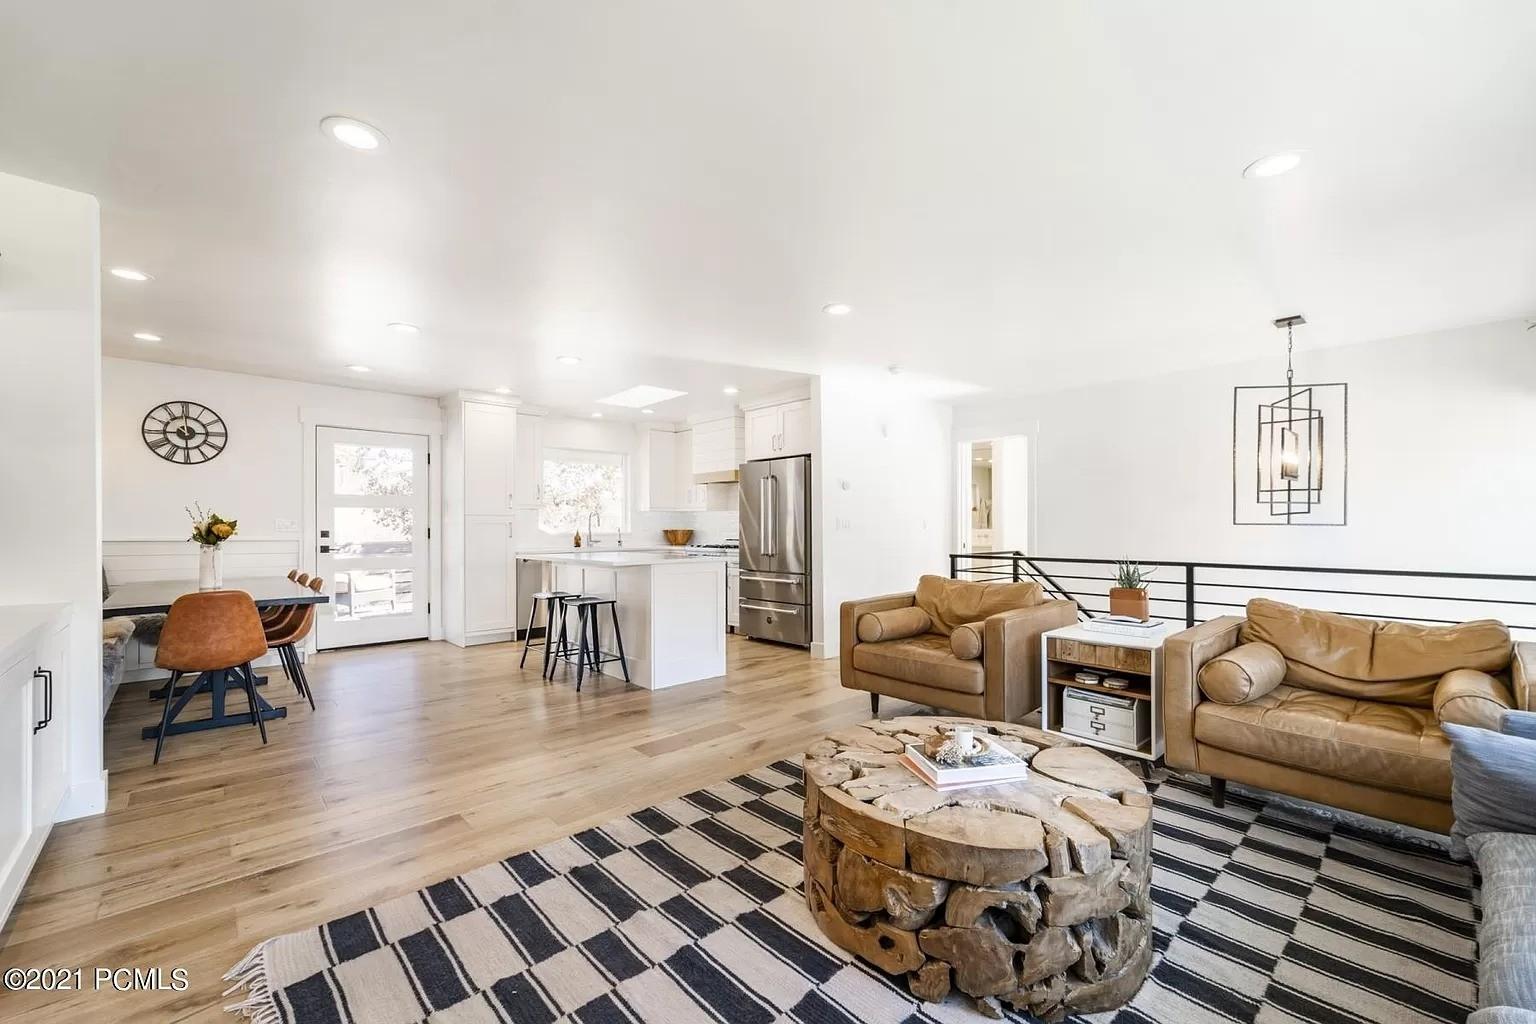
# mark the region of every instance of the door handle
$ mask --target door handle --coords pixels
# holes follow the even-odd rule
[[[328,554],[331,550],[330,545],[320,545],[319,550],[320,554]]]
[[[34,724],[32,730],[34,734],[47,727],[51,722],[53,716],[52,709],[52,672],[39,666],[33,673],[33,679],[42,679],[44,683],[44,709],[43,718]]]

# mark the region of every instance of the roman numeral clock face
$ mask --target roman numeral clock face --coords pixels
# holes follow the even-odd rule
[[[169,462],[187,465],[201,464],[215,458],[226,447],[228,436],[224,421],[211,409],[198,403],[185,401],[172,401],[156,406],[147,413],[142,424],[143,440],[152,452]]]

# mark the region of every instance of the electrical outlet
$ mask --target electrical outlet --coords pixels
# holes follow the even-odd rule
[[[279,533],[295,533],[299,531],[299,526],[296,520],[284,518],[277,518],[275,521],[275,531]]]

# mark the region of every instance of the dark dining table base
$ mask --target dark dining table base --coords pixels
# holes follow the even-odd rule
[[[173,719],[193,697],[200,693],[211,693],[212,709],[209,717],[187,721],[173,720],[165,730],[167,736],[239,725],[253,725],[254,720],[249,710],[233,714],[227,713],[225,709],[226,692],[232,687],[243,695],[244,685],[238,674],[238,668],[204,672],[192,686],[177,688],[174,698],[178,703],[171,709]],[[257,693],[256,700],[261,718],[268,721],[287,717],[287,707],[274,707]],[[159,738],[162,726],[157,724],[142,728],[141,738],[147,740]],[[266,677],[258,676],[252,680],[258,686],[266,682]]]

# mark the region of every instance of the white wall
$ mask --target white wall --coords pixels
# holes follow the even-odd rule
[[[99,395],[101,386],[99,206],[93,197],[0,173],[0,250],[0,411],[7,434],[0,469],[0,604],[68,602],[73,606],[72,649],[67,707],[70,788],[60,815],[70,817],[103,811],[106,797],[101,732]]]
[[[1527,333],[1521,320],[1297,353],[1297,381],[1349,383],[1348,526],[1234,526],[1232,522],[1232,387],[1284,381],[1284,337],[1277,335],[1274,358],[1143,380],[957,405],[955,436],[965,439],[1021,433],[1030,435],[1035,532],[1033,552],[1047,556],[1114,557],[1514,573],[1536,571],[1536,470],[1536,332]]]
[[[910,382],[881,370],[838,369],[825,373],[813,383],[813,402],[820,426],[819,445],[813,463],[816,524],[813,547],[817,651],[830,658],[838,654],[840,604],[846,600],[912,589],[922,573],[946,574],[953,527],[951,408],[926,398]]]
[[[302,524],[305,433],[299,411],[328,411],[335,425],[410,431],[442,418],[437,402],[433,399],[123,359],[103,360],[103,529],[107,543],[185,541],[190,525],[183,509],[195,501],[240,521],[240,534],[230,544],[230,559],[238,558],[242,542],[290,542],[297,548]],[[156,404],[181,398],[209,405],[224,419],[229,431],[228,448],[214,460],[199,466],[173,465],[150,452],[140,436],[143,417]]]

